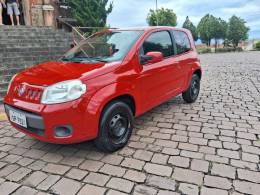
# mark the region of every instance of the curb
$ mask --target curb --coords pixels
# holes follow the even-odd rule
[[[0,123],[2,121],[6,121],[7,119],[7,117],[4,110],[4,107],[1,103],[0,106]]]

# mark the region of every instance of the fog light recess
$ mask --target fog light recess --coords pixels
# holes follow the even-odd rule
[[[59,126],[55,128],[54,132],[56,137],[67,137],[71,136],[72,132],[72,127],[67,125],[63,125],[65,126]]]

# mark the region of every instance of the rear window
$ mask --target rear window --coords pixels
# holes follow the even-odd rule
[[[175,40],[177,50],[177,54],[181,54],[186,52],[192,49],[191,48],[191,47],[189,39],[186,33],[181,31],[173,31],[173,35]]]

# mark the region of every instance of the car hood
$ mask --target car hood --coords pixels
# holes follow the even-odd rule
[[[112,71],[118,67],[122,62],[113,62],[109,63],[101,62],[91,63],[86,63],[62,62],[52,61],[54,62],[47,62],[37,65],[31,67],[23,71],[16,76],[15,80],[20,83],[24,82],[32,85],[47,86],[63,81],[76,79],[87,80],[95,77]]]

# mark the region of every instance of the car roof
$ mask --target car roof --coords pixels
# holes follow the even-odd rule
[[[179,28],[170,26],[146,26],[142,27],[136,27],[120,28],[116,28],[111,30],[127,30],[131,31],[129,30],[142,31],[149,31],[158,29],[159,30],[176,30],[185,31],[187,30],[183,28]]]

